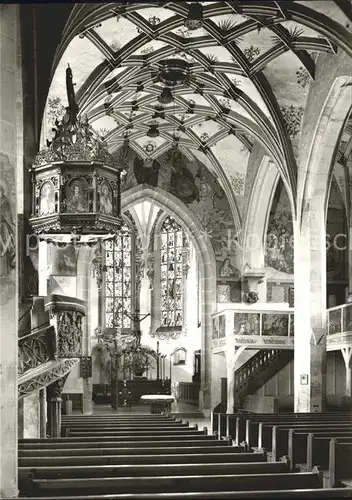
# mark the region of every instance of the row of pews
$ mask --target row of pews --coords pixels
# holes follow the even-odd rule
[[[141,415],[63,416],[62,421],[62,437],[46,439],[20,439],[18,447],[18,468],[20,496],[52,500],[155,499],[226,499],[261,499],[352,498],[352,488],[323,489],[321,473],[316,467],[309,471],[297,472],[287,457],[269,461],[265,448],[252,448],[249,444],[237,442],[228,436],[222,436],[216,432],[208,434],[207,428],[200,429],[196,426],[168,416],[147,414]],[[246,429],[247,423],[242,421],[237,425],[239,430]],[[230,418],[228,422],[229,430],[234,420]]]
[[[330,488],[341,487],[345,484],[352,484],[352,413],[342,413],[256,414],[238,413],[236,414],[212,414],[211,427],[217,433],[219,438],[233,439],[235,445],[242,443],[250,449],[265,450],[269,459],[275,461],[284,456],[288,457],[291,471],[301,470],[312,471],[315,466],[319,467],[326,479],[324,483]]]

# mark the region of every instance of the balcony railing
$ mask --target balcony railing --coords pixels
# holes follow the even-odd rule
[[[259,309],[229,309],[213,315],[213,347],[225,345],[227,339],[234,338],[235,344],[259,344],[267,346],[269,349],[278,346],[286,346],[286,348],[292,348],[294,335],[294,317],[293,310],[277,310],[266,307],[264,310]]]
[[[327,309],[327,334],[332,335],[340,333],[352,333],[352,303],[349,303]]]
[[[352,344],[352,303],[349,303],[327,309],[327,346],[328,350],[349,346]]]

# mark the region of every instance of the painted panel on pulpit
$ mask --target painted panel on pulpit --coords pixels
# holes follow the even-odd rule
[[[112,214],[113,210],[113,206],[112,202],[113,198],[112,194],[112,190],[110,186],[107,182],[103,182],[100,188],[100,201],[99,199],[100,205],[100,213],[106,214],[108,215]]]
[[[73,213],[88,212],[88,201],[87,184],[84,179],[76,179],[67,184],[66,189],[67,212]]]

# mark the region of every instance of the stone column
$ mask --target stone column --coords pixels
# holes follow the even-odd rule
[[[48,415],[48,427],[49,435],[53,438],[61,436],[61,416],[62,394],[62,390],[67,376],[54,382],[47,387],[47,393]]]
[[[226,354],[227,376],[227,413],[234,413],[234,408],[238,408],[240,405],[240,401],[238,401],[235,395],[235,372],[238,366],[238,360],[241,354],[246,348],[246,346],[236,346],[230,336],[227,337]]]
[[[16,205],[17,197],[21,197],[21,187],[16,193],[17,185],[17,172],[23,168],[23,158],[17,156],[17,138],[22,131],[22,122],[18,114],[16,98],[22,99],[21,88],[22,82],[18,81],[21,69],[19,19],[19,5],[13,4],[1,4],[0,9],[0,74],[1,86],[0,119],[0,178],[1,182],[0,193],[0,220],[4,222],[9,231],[5,242],[0,240],[0,390],[1,397],[0,414],[0,498],[17,498],[17,443],[18,433],[17,410],[18,400],[17,387],[18,325],[17,302],[16,296],[18,289],[16,277],[19,267],[17,259],[17,209]],[[23,104],[19,102],[20,108]]]
[[[43,387],[39,392],[39,413],[40,423],[39,421],[40,429],[40,438],[46,438],[47,433],[46,432],[46,424],[47,420],[46,409],[46,391]]]
[[[85,362],[85,366],[88,367],[89,361],[88,359],[91,355],[91,318],[89,306],[89,296],[91,277],[91,269],[92,253],[89,247],[79,249],[79,254],[77,268],[77,296],[86,302],[87,306],[87,314],[83,321],[82,355],[86,358]],[[92,390],[92,375],[90,371],[85,370],[82,377],[83,403],[83,414],[90,415],[93,413]]]
[[[294,362],[294,412],[320,412],[324,411],[326,400],[326,251],[325,247],[326,241],[325,221],[323,208],[315,209],[311,206],[311,202],[307,200],[302,222],[295,224],[294,248],[295,256],[295,323]]]
[[[346,396],[351,397],[352,397],[352,383],[351,379],[352,375],[352,368],[351,364],[352,354],[352,347],[345,347],[347,348],[342,348],[341,350],[345,364],[346,374],[345,392]]]

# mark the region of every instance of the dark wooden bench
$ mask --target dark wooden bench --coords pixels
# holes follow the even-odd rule
[[[69,429],[73,431],[82,431],[95,433],[103,430],[103,431],[107,432],[112,431],[125,432],[142,431],[140,430],[153,432],[164,431],[171,431],[169,432],[185,430],[197,429],[197,425],[190,426],[189,422],[185,422],[181,424],[180,423],[169,425],[164,424],[162,425],[151,425],[147,424],[131,425],[130,426],[126,424],[122,425],[107,424],[99,426],[98,424],[94,425],[80,425],[64,424],[60,427],[63,429]]]
[[[284,420],[293,420],[291,419],[300,420],[304,419],[307,420],[323,418],[330,418],[334,420],[339,419],[347,419],[351,420],[351,412],[337,412],[307,413],[296,413],[292,412],[284,413],[262,413],[240,412],[229,414],[231,413],[217,413],[211,412],[211,431],[213,432],[218,429],[219,419],[223,421],[224,420],[232,423],[237,421],[241,423],[242,428],[245,426],[246,420],[272,421],[273,419]]]
[[[229,463],[224,462],[186,463],[156,464],[127,464],[114,466],[108,465],[98,467],[92,466],[63,466],[19,467],[19,477],[20,481],[25,481],[35,479],[80,478],[130,477],[136,477],[169,476],[174,475],[178,476],[201,475],[249,474],[259,474],[286,473],[290,472],[287,460],[276,462],[251,462]]]
[[[268,500],[308,500],[312,499],[317,500],[323,499],[348,498],[352,498],[352,488],[330,489],[319,489],[269,490],[247,491],[225,491],[215,492],[203,491],[182,493],[136,493],[128,495],[124,494],[100,495],[95,495],[87,497],[77,496],[52,496],[45,495],[46,500],[185,500],[185,498],[191,500],[220,500],[229,499],[233,500],[237,499],[242,500],[259,500],[263,499]],[[43,497],[35,497],[31,496],[31,500],[43,500]]]
[[[153,454],[150,450],[164,450],[163,454],[176,453],[185,453],[187,449],[191,451],[196,448],[202,448],[205,454],[205,448],[213,448],[214,446],[211,441],[196,441],[178,442],[162,441],[156,443],[152,441],[148,442],[137,442],[129,443],[129,447],[124,443],[118,444],[113,448],[98,447],[92,448],[76,448],[72,447],[68,449],[61,449],[60,447],[41,449],[34,448],[30,449],[18,449],[19,457],[44,456],[59,456],[65,454],[84,456],[105,455],[120,455],[122,450],[128,450],[139,449],[141,454]],[[220,449],[225,450],[224,453],[240,453],[246,449],[242,447],[230,446],[224,441],[216,445],[216,449]]]
[[[46,447],[51,447],[55,445],[61,445],[68,443],[74,447],[86,444],[92,444],[92,447],[96,442],[100,446],[106,443],[115,443],[117,447],[122,446],[129,446],[134,447],[138,442],[138,446],[148,446],[158,440],[158,446],[164,446],[163,444],[159,444],[160,440],[167,443],[164,445],[170,445],[177,446],[177,441],[182,442],[182,446],[185,446],[185,441],[189,441],[194,443],[200,440],[209,442],[209,444],[224,445],[232,444],[232,440],[217,440],[215,435],[199,434],[197,435],[186,435],[180,438],[180,436],[174,436],[170,438],[167,436],[160,436],[160,439],[149,439],[148,436],[144,438],[128,436],[127,438],[123,438],[114,436],[108,437],[96,437],[79,438],[71,437],[42,439],[28,439],[27,442],[19,442],[18,445],[19,449],[26,449],[38,445]]]
[[[307,464],[308,470],[311,470],[313,465],[322,465],[318,463],[314,463],[313,456],[312,439],[313,437],[330,439],[334,436],[338,440],[344,437],[352,438],[352,429],[350,432],[342,431],[317,431],[313,434],[308,432],[301,432],[294,429],[290,429],[288,435],[288,456],[293,469],[295,469],[298,464]],[[328,448],[324,448],[323,452],[324,456],[328,457]],[[316,457],[322,456],[319,450],[314,451]]]
[[[126,432],[114,431],[89,432],[82,431],[68,430],[66,432],[66,437],[94,437],[98,438],[103,437],[115,437],[120,439],[120,440],[132,438],[136,438],[143,439],[141,438],[162,439],[173,439],[179,437],[182,439],[186,439],[191,436],[196,437],[194,436],[202,437],[206,435],[205,431],[203,429],[202,431],[194,429],[188,428],[177,431],[141,431],[139,430]]]
[[[170,476],[140,477],[75,478],[67,479],[32,479],[29,486],[31,494],[48,495],[58,492],[62,495],[69,495],[76,491],[81,495],[117,493],[137,493],[142,491],[147,493],[168,492],[175,492],[184,493],[202,491],[232,491],[297,489],[311,489],[323,487],[319,471],[301,473],[288,473],[246,474]],[[22,490],[22,494],[27,493]]]
[[[246,437],[245,441],[251,446],[266,447],[271,446],[273,438],[273,428],[277,429],[284,428],[288,429],[292,428],[297,429],[310,429],[308,428],[317,429],[339,429],[343,430],[352,427],[352,422],[343,422],[323,421],[319,422],[315,421],[308,422],[294,421],[276,421],[274,422],[250,422],[246,430]]]
[[[39,456],[23,457],[19,457],[18,462],[19,467],[26,467],[30,468],[37,467],[83,466],[92,465],[96,466],[109,465],[119,465],[160,464],[173,464],[177,463],[181,464],[196,463],[250,463],[267,462],[267,458],[265,453],[249,453],[238,451],[233,451],[232,447],[224,448],[215,447],[211,448],[200,448],[188,448],[184,454],[182,449],[178,449],[176,453],[171,453],[165,454],[164,450],[156,448],[151,450],[151,453],[145,454],[138,454],[138,449],[134,449],[134,454],[129,454],[90,456],[82,456],[62,455],[53,457]]]
[[[350,482],[352,479],[352,442],[339,442],[334,438],[330,440],[329,453],[329,482],[328,487],[333,487],[340,486],[343,482],[347,480]]]
[[[323,436],[316,434],[310,433],[307,437],[307,459],[306,464],[308,470],[312,470],[313,466],[318,465],[322,469],[327,470],[329,469],[330,459],[329,460],[331,439],[334,439],[337,444],[342,443],[352,443],[352,433],[348,436],[335,436],[337,435]],[[349,465],[350,465],[350,479],[352,479],[352,460]]]
[[[246,414],[224,414],[219,418],[227,422],[225,426],[226,430],[225,435],[231,435],[237,443],[243,441],[248,441],[250,431],[254,441],[257,441],[258,426],[260,421],[264,424],[280,424],[285,423],[289,424],[304,423],[320,423],[325,421],[334,423],[341,422],[349,422],[352,424],[352,413],[322,413],[318,414],[306,413],[301,413],[297,414],[254,414],[250,415]],[[224,435],[223,430],[223,423],[220,427],[221,432],[219,433],[219,425],[216,429],[220,436]],[[250,423],[252,422],[252,429],[250,430]]]
[[[105,437],[117,437],[121,439],[131,437],[150,437],[154,439],[154,437],[158,438],[167,437],[169,438],[179,436],[203,436],[206,434],[204,430],[199,430],[195,428],[184,428],[177,430],[157,430],[153,431],[145,430],[140,430],[122,431],[112,430],[108,431],[104,429],[100,431],[99,430],[93,431],[81,431],[74,429],[66,429],[66,437]]]
[[[276,456],[285,455],[288,453],[288,435],[291,428],[299,432],[313,432],[326,431],[337,432],[335,431],[348,432],[351,428],[351,424],[335,424],[329,423],[319,424],[315,423],[283,424],[264,424],[260,423],[258,431],[258,440],[254,442],[254,438],[249,435],[249,446],[256,446],[259,448],[266,448],[269,452],[269,450],[276,454]]]

